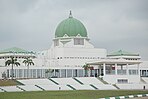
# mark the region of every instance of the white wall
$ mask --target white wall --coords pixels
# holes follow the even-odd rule
[[[148,71],[148,61],[142,61],[142,63],[140,65],[140,69],[145,70],[147,69]]]
[[[85,38],[83,36],[82,39],[84,39],[84,45],[74,45],[74,38],[59,38],[59,46],[56,47],[71,47],[69,48],[74,47],[88,48],[94,48],[93,44],[90,43],[88,39],[89,38]],[[80,38],[82,37],[78,37],[79,38]],[[64,45],[63,43],[64,41]]]
[[[117,79],[128,79],[128,83],[140,83],[140,76],[138,75],[104,75],[106,76],[102,78],[109,83],[113,84],[117,83]]]
[[[55,48],[55,56],[57,60],[56,60],[58,65],[62,66],[66,65],[73,66],[78,65],[76,66],[80,65],[84,65],[86,62],[91,61],[98,60],[98,58],[102,57],[106,57],[106,49],[92,48]],[[59,56],[59,60],[58,58]],[[62,60],[61,58],[62,56]],[[70,58],[67,58],[68,57]]]

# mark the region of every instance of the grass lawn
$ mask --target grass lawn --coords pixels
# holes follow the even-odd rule
[[[9,86],[18,85],[20,83],[16,82],[16,80],[0,80],[0,86]]]
[[[93,90],[95,91],[89,90],[86,90],[82,91],[40,91],[34,92],[36,91],[32,92],[0,92],[0,99],[95,99],[103,97],[116,96],[126,95],[139,94],[144,94],[148,93],[148,91],[130,90],[103,90],[104,91],[98,90]]]

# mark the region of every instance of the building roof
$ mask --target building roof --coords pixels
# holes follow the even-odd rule
[[[32,54],[34,53],[32,51],[28,51],[20,48],[14,47],[6,49],[0,51],[0,54],[9,53],[27,53],[25,54],[29,53],[33,53]]]
[[[139,56],[139,54],[131,53],[126,51],[120,50],[115,52],[114,52],[108,55],[109,56]]]
[[[119,59],[100,59],[96,61],[85,62],[87,63],[85,64],[94,65],[99,65],[104,63],[107,64],[115,64],[126,65],[126,64],[130,65],[139,64],[143,62],[139,60],[133,60]]]
[[[70,17],[66,19],[61,22],[57,27],[55,33],[55,38],[60,37],[62,37],[66,35],[70,37],[74,37],[78,35],[80,35],[82,37],[87,37],[87,31],[84,25],[78,20],[74,18],[73,17],[71,13],[71,11],[69,16]]]

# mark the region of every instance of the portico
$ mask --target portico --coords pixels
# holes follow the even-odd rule
[[[98,69],[97,75],[101,77],[103,77],[104,80],[108,81],[108,79],[112,79],[112,77],[116,78],[115,81],[112,82],[117,83],[119,83],[123,81],[124,82],[123,78],[124,79],[128,80],[125,82],[130,83],[131,83],[130,79],[129,81],[128,78],[133,76],[137,76],[136,80],[138,77],[140,80],[140,75],[139,64],[142,62],[139,60],[133,60],[117,59],[100,59],[100,60],[92,62],[88,62],[86,63],[95,67],[95,69]],[[112,80],[109,80],[109,82],[112,81]]]

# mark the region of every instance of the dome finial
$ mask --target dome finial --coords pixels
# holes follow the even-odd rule
[[[71,9],[70,11],[69,18],[73,18],[72,15]]]

